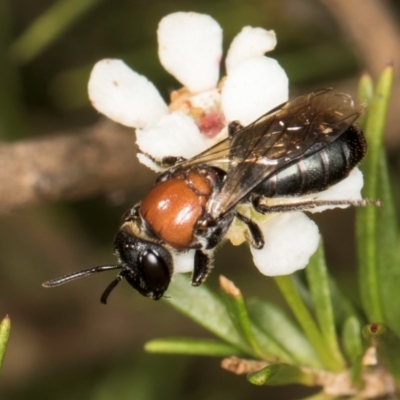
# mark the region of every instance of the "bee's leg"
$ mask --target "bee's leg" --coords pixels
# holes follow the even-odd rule
[[[380,206],[382,202],[378,201],[371,201],[366,199],[356,200],[317,200],[319,199],[311,200],[305,200],[296,202],[294,201],[289,203],[283,204],[273,205],[261,204],[261,196],[255,196],[251,199],[253,207],[256,211],[262,214],[269,213],[285,212],[294,211],[307,211],[307,210],[322,206],[339,206],[343,205],[352,206],[362,206],[373,205]]]
[[[191,280],[193,286],[198,286],[204,282],[212,268],[211,261],[209,255],[198,249],[195,251],[194,262],[194,267],[192,276]]]
[[[160,167],[163,168],[169,168],[174,166],[184,161],[186,161],[186,158],[182,157],[172,156],[166,156],[161,159],[157,159],[149,154],[144,152],[140,152]]]
[[[236,214],[236,218],[237,218],[247,226],[246,237],[249,241],[250,245],[256,249],[262,249],[264,245],[264,239],[263,234],[259,226],[253,221],[249,218],[237,212]]]
[[[236,133],[243,129],[243,126],[238,122],[240,121],[233,121],[228,124],[228,135],[229,137],[233,137]]]

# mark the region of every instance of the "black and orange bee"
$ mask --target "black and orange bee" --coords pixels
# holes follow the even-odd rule
[[[194,253],[192,285],[197,286],[204,282],[212,267],[211,258],[216,247],[223,239],[235,217],[246,225],[250,245],[261,249],[264,244],[263,234],[256,222],[238,212],[237,206],[244,203],[250,203],[258,213],[264,213],[303,210],[322,205],[362,204],[366,201],[324,201],[320,200],[292,201],[299,196],[322,191],[344,179],[366,154],[367,145],[362,131],[354,124],[362,112],[362,108],[355,106],[350,96],[330,89],[323,89],[296,97],[270,111],[246,127],[232,121],[228,127],[229,137],[189,160],[175,157],[167,157],[157,162],[168,169],[158,177],[155,184],[143,201],[135,205],[123,216],[123,220],[114,240],[115,253],[118,261],[116,265],[104,265],[70,274],[44,283],[44,287],[52,287],[98,272],[119,269],[119,274],[106,289],[101,297],[102,303],[123,277],[142,295],[158,300],[165,294],[174,273],[173,255],[193,249]],[[267,198],[291,198],[290,202],[270,206],[262,201]]]

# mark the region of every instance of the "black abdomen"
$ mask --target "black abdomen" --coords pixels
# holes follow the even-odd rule
[[[259,185],[253,192],[269,198],[274,197],[293,197],[323,191],[347,177],[350,172],[362,159],[365,156],[367,148],[366,142],[362,132],[357,126],[351,126],[337,139],[323,149],[308,157],[302,159],[296,163],[279,172]]]

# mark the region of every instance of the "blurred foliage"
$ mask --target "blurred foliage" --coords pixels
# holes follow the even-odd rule
[[[210,399],[297,398],[313,392],[297,389],[250,386],[245,380],[220,370],[218,361],[143,354],[143,343],[158,336],[204,336],[205,332],[163,304],[150,302],[123,285],[113,296],[107,308],[97,303],[101,292],[110,277],[98,277],[50,292],[41,289],[41,281],[66,272],[112,261],[112,239],[123,211],[142,197],[154,178],[143,169],[132,181],[132,193],[112,194],[106,198],[85,200],[71,204],[58,204],[2,216],[0,228],[0,313],[12,316],[13,330],[0,382],[0,397],[8,400],[81,398],[88,399]],[[180,1],[173,2],[126,0],[112,1],[22,0],[0,0],[0,49],[2,56],[0,71],[0,135],[3,140],[15,140],[73,130],[93,123],[100,118],[87,101],[86,87],[90,69],[95,62],[106,57],[122,58],[133,68],[153,81],[165,97],[178,83],[161,68],[157,58],[156,30],[159,19],[170,12],[191,10],[211,14],[224,27],[224,48],[244,25],[262,26],[277,31],[278,47],[271,55],[279,61],[289,74],[292,94],[316,88],[332,86],[354,93],[356,85],[354,79],[364,70],[364,65],[328,13],[317,0],[285,1],[260,0]],[[351,236],[353,210],[331,212],[316,218],[324,236],[328,263],[338,285],[357,306],[361,304],[355,285],[354,255]],[[260,280],[247,252],[226,245],[216,256],[217,271],[240,283],[243,293],[261,297],[267,293],[270,301],[283,303],[270,279]],[[345,324],[344,337],[347,358],[357,359],[360,343],[353,333],[359,318],[349,319],[348,304],[338,301]],[[398,149],[392,149],[388,165],[395,173],[393,190],[396,196],[400,191]],[[389,2],[398,17],[400,10],[397,1]],[[210,286],[215,288],[218,272],[210,276]],[[279,319],[279,315],[269,309],[265,311]],[[43,29],[46,22],[52,29]],[[397,199],[393,207],[400,208]],[[241,268],[231,269],[237,263]]]

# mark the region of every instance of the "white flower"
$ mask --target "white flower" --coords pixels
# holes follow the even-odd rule
[[[273,50],[276,45],[276,33],[260,28],[246,27],[234,38],[228,51],[225,64],[228,75],[219,81],[220,65],[222,58],[222,29],[216,21],[209,16],[192,12],[177,12],[162,18],[158,28],[159,58],[164,68],[185,86],[171,94],[171,103],[167,105],[153,84],[143,76],[133,71],[120,60],[107,59],[99,62],[94,67],[89,80],[89,97],[94,107],[101,113],[122,124],[136,129],[137,143],[141,151],[157,159],[167,156],[179,156],[190,158],[226,137],[228,122],[236,120],[245,126],[288,99],[288,77],[276,60],[265,56],[266,52]],[[283,275],[305,267],[318,246],[319,234],[315,223],[299,211],[264,217],[260,225],[265,237],[265,247],[261,250],[251,250],[255,264],[264,275]],[[362,177],[354,178],[357,172],[325,192],[310,197],[315,198],[356,200],[361,198]],[[192,252],[183,254],[181,262],[176,261],[175,272],[186,272],[192,268],[191,258]],[[228,236],[234,244],[243,240],[243,226],[235,221]],[[156,171],[160,169],[143,154],[138,154],[139,160]],[[355,194],[350,194],[346,191],[348,186],[355,188]],[[344,189],[336,192],[338,185]]]
[[[274,49],[276,42],[275,33],[259,28],[245,27],[235,38],[228,52],[226,63],[228,76],[218,84],[222,51],[222,30],[216,21],[209,16],[196,13],[177,12],[164,17],[158,27],[159,56],[161,65],[185,86],[171,94],[171,102],[168,107],[155,87],[146,78],[131,70],[120,60],[109,59],[98,62],[93,69],[89,82],[89,97],[93,105],[97,110],[111,119],[124,125],[136,128],[138,146],[143,152],[159,158],[165,155],[191,157],[206,149],[226,135],[227,122],[237,120],[246,125],[272,108],[287,100],[288,96],[288,80],[284,71],[275,60],[265,57],[264,52]],[[160,170],[147,158],[139,154],[139,160],[155,170]]]

